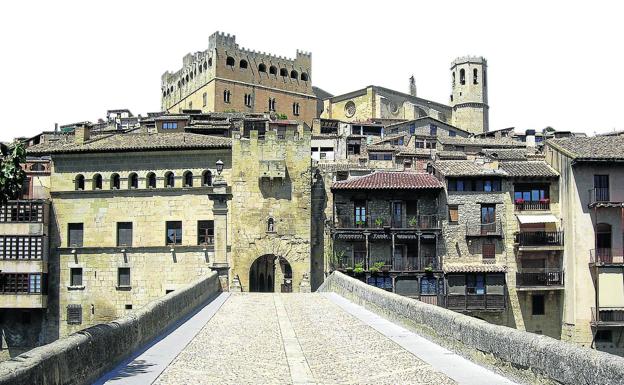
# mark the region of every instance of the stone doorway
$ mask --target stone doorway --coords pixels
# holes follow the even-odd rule
[[[276,256],[271,254],[267,254],[256,259],[251,266],[249,274],[249,292],[284,292],[282,293],[292,292],[292,269],[289,263],[285,258]]]

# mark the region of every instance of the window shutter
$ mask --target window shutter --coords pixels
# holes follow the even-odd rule
[[[130,286],[130,268],[118,268],[118,285],[121,286]]]
[[[83,223],[70,223],[69,226],[68,242],[70,247],[82,247],[83,243]]]
[[[118,232],[117,237],[118,235],[117,241],[118,239],[118,246],[132,246],[133,231],[133,227],[132,222],[119,222],[117,225]]]
[[[67,324],[74,324],[78,325],[82,323],[82,306],[78,304],[71,304],[67,306]]]

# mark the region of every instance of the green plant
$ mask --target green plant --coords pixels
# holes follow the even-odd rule
[[[362,220],[356,220],[356,227],[363,227],[364,225],[364,221]]]
[[[384,219],[380,217],[379,217],[375,219],[375,224],[377,227],[381,227],[384,223]]]
[[[2,144],[0,162],[0,202],[4,203],[9,200],[18,199],[20,194],[22,191],[22,186],[25,178],[25,174],[20,165],[26,161],[26,150],[22,143],[16,141],[11,149],[3,145]]]
[[[332,263],[335,269],[339,267],[340,267],[345,255],[345,251],[343,250],[338,251],[340,252],[336,252],[335,251],[334,256]]]
[[[433,268],[431,264],[429,265],[426,267],[425,267],[424,271],[428,273],[429,273],[433,272]]]
[[[372,273],[377,273],[381,271],[381,270],[385,265],[385,263],[383,262],[375,262],[372,267],[370,267],[369,271]]]
[[[414,216],[412,216],[408,221],[408,225],[411,227],[416,227],[418,222],[416,217]]]
[[[353,272],[359,274],[364,272],[363,263],[356,263]]]
[[[278,119],[287,120],[288,118],[289,117],[285,114],[281,113],[277,113],[276,116]]]

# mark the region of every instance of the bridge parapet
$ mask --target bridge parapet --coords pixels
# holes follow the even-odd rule
[[[186,286],[152,302],[128,315],[108,323],[95,325],[43,346],[34,349],[11,360],[0,363],[0,385],[42,384],[51,385],[69,385],[90,384],[132,353],[152,340],[169,327],[221,291],[217,273],[213,272]]]
[[[532,383],[554,383],[568,385],[583,383],[597,385],[624,385],[624,358],[595,350],[584,348],[548,337],[493,324],[443,308],[391,293],[364,283],[339,272],[333,272],[317,290],[323,292],[334,292],[377,313],[429,337],[436,342],[473,360],[498,367],[513,376]]]

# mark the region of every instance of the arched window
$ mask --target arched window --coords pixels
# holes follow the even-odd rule
[[[152,172],[151,172],[147,174],[146,180],[147,188],[156,188],[156,175]]]
[[[175,185],[175,180],[174,173],[169,171],[165,174],[165,178],[164,183],[165,187],[174,187]]]
[[[260,72],[266,72],[266,65],[262,63],[260,65],[259,63],[258,70]]]
[[[478,71],[475,67],[475,69],[473,69],[473,84],[478,84]]]
[[[465,71],[466,70],[462,69],[460,71],[460,83],[461,85],[465,85]]]
[[[192,80],[194,76],[194,72],[190,72],[190,79]]]
[[[288,72],[286,68],[281,68],[280,71],[280,76],[285,77],[289,76],[288,75]]]
[[[273,75],[277,75],[277,68],[274,66],[270,66],[269,71],[269,73]]]
[[[202,185],[205,186],[211,186],[212,184],[212,174],[210,170],[205,170],[202,175]]]
[[[203,71],[203,66],[201,63],[199,66],[199,72],[202,73]]]
[[[452,84],[453,88],[455,86],[456,78],[455,72],[453,72],[452,75]]]
[[[185,78],[186,83],[190,82],[189,81],[189,75],[187,74]]]
[[[137,189],[138,187],[138,175],[135,173],[131,173],[128,178],[128,188],[131,189]]]
[[[230,66],[234,66],[235,64],[235,59],[232,57],[228,56],[226,60],[226,65]]]
[[[120,189],[120,177],[117,173],[113,173],[111,176],[110,181],[110,188],[113,189]]]
[[[298,72],[294,70],[293,69],[290,73],[290,77],[293,79],[298,79]]]
[[[293,103],[293,115],[298,116],[300,112],[300,107],[299,103],[295,103],[297,102]]]
[[[93,177],[92,181],[93,185],[93,190],[101,190],[102,188],[102,176],[99,174],[95,174]]]
[[[275,232],[275,224],[274,219],[270,217],[267,221],[267,232]]]
[[[76,176],[75,181],[75,190],[79,190],[80,191],[84,190],[85,184],[85,180],[83,175],[80,174]]]
[[[208,61],[208,66],[211,67],[212,65],[212,58],[209,58]]]
[[[204,62],[203,67],[204,70],[207,70],[208,65],[207,62]]]
[[[307,73],[303,72],[301,75],[301,80],[304,81],[308,81],[309,79],[309,75]]]
[[[184,183],[184,187],[192,187],[193,185],[193,175],[191,171],[186,171],[183,176]]]
[[[226,103],[230,103],[231,93],[229,90],[224,90],[224,102]]]
[[[248,62],[245,60],[241,60],[239,64],[240,68],[243,69],[247,69],[248,67]]]

